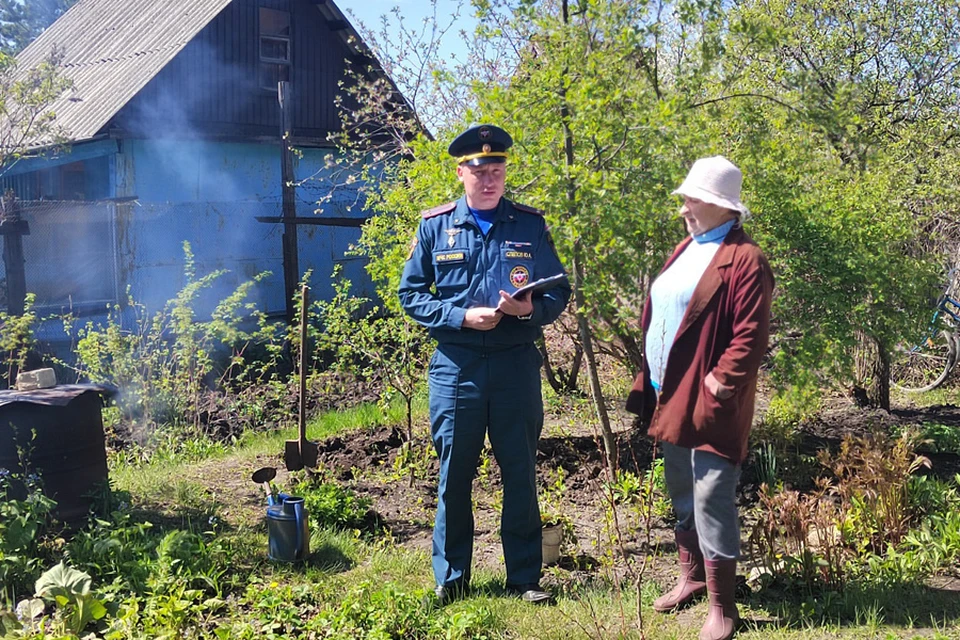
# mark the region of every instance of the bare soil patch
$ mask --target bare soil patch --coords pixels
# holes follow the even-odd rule
[[[538,478],[542,494],[554,490],[558,467],[565,472],[562,513],[572,521],[577,542],[567,545],[559,568],[566,570],[564,579],[585,582],[598,575],[601,565],[623,574],[623,560],[611,561],[621,553],[620,544],[611,550],[611,541],[619,537],[624,552],[638,558],[650,551],[663,551],[647,570],[646,577],[667,586],[676,574],[671,518],[652,518],[648,537],[636,509],[618,507],[615,524],[606,494],[601,442],[584,430],[571,435],[569,426],[558,423],[546,427],[538,448]],[[328,474],[372,500],[372,508],[398,544],[429,553],[436,500],[436,458],[423,456],[412,487],[406,470],[394,468],[404,435],[396,427],[377,427],[327,439],[320,443],[319,464]],[[846,434],[863,435],[877,431],[930,422],[960,427],[960,407],[899,408],[890,413],[860,409],[839,397],[814,421],[802,427],[801,449],[809,454],[838,447]],[[283,469],[282,452],[275,455],[257,457],[255,461],[243,461],[243,469],[231,458],[201,464],[191,471],[224,506],[223,516],[235,526],[255,526],[262,521],[265,502],[262,489],[248,479],[255,465],[278,467],[277,485],[287,486],[290,476]],[[485,472],[481,470],[474,484],[476,531],[474,565],[502,570],[502,553],[499,540],[499,514],[502,497],[499,468],[493,460]],[[630,427],[619,431],[621,467],[643,475],[653,460],[653,444],[640,427]],[[929,454],[936,474],[947,478],[960,470],[960,458],[953,454]],[[749,459],[744,468],[740,504],[752,504],[756,490]],[[419,438],[415,448],[427,451],[426,424],[415,426]],[[616,416],[620,424],[630,424],[628,417]],[[750,533],[748,524],[743,529],[744,539]]]

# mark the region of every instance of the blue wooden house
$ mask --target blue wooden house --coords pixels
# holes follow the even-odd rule
[[[355,187],[337,190],[335,199],[317,214],[317,200],[331,185],[324,158],[335,152],[327,136],[341,128],[336,103],[348,59],[382,74],[346,18],[331,0],[80,0],[17,57],[20,68],[36,66],[56,46],[64,52],[61,73],[75,85],[53,108],[70,143],[66,152],[51,152],[1,168],[0,186],[16,190],[31,230],[24,238],[27,290],[36,293],[39,307],[99,314],[111,303],[126,300],[126,294],[156,310],[185,284],[183,241],[191,243],[198,275],[225,268],[214,296],[226,295],[239,283],[265,270],[273,273],[256,288],[255,301],[266,312],[281,315],[285,307],[281,212],[281,141],[277,82],[289,81],[292,92],[292,144],[300,153],[294,160],[297,217],[366,218]],[[337,263],[359,293],[372,293],[362,260],[346,254],[361,233],[358,226],[298,225],[299,272],[312,268],[315,297],[330,295],[332,270]]]

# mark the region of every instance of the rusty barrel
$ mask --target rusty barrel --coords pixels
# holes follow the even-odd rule
[[[56,515],[64,522],[73,522],[83,519],[87,514],[94,495],[104,487],[108,480],[107,462],[101,411],[104,397],[116,392],[110,386],[77,384],[30,391],[0,390],[0,467],[20,476],[35,472],[41,477],[44,494],[57,501]]]

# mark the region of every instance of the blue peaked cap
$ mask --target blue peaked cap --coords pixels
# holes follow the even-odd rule
[[[494,125],[484,124],[472,124],[469,128],[457,136],[450,144],[447,152],[456,159],[458,164],[466,163],[471,166],[476,166],[489,163],[504,163],[507,158],[507,150],[514,144],[511,136],[503,129]]]

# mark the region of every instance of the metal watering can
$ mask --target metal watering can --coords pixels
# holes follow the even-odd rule
[[[304,506],[304,499],[283,493],[275,494],[269,482],[276,476],[276,469],[268,466],[255,471],[252,478],[255,483],[264,485],[267,496],[268,557],[274,561],[291,563],[306,559],[309,555],[309,525],[308,514]]]

